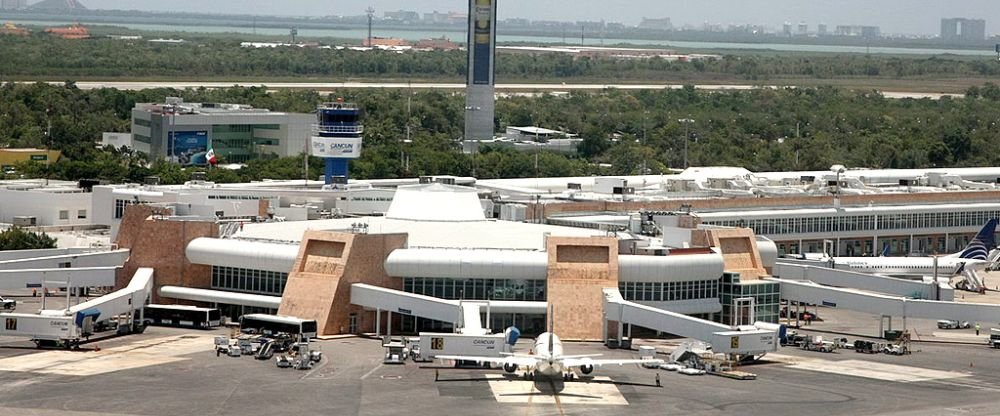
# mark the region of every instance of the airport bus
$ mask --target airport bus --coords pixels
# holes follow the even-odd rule
[[[221,313],[219,309],[213,308],[207,308],[183,305],[170,305],[148,304],[143,309],[143,320],[149,325],[184,327],[188,327],[206,329],[217,327],[221,324]]]
[[[295,318],[297,317],[262,314],[247,314],[240,317],[240,328],[242,332],[249,333],[271,335],[281,333],[292,335],[300,335],[305,339],[316,337],[317,331],[317,324],[315,320]]]

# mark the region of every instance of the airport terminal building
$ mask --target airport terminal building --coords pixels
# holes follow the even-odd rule
[[[629,255],[639,239],[592,229],[493,220],[485,217],[476,189],[435,183],[400,187],[386,216],[290,222],[248,223],[229,238],[219,238],[216,223],[172,216],[151,205],[128,206],[116,243],[131,250],[131,258],[120,276],[131,276],[135,267],[153,267],[158,270],[157,301],[213,301],[231,316],[260,311],[314,318],[325,335],[374,331],[374,313],[351,303],[351,284],[360,283],[443,299],[495,301],[504,305],[490,315],[489,327],[500,328],[514,325],[531,334],[545,330],[545,303],[554,305],[559,332],[569,339],[600,339],[603,287],[619,287],[625,299],[667,310],[719,321],[733,320],[732,299],[752,297],[757,320],[778,321],[778,284],[764,280],[777,255],[773,245],[744,229],[685,229],[694,246],[687,248],[660,248]],[[398,311],[393,326],[408,331],[452,329],[453,322],[432,321]],[[226,305],[223,292],[247,297]]]

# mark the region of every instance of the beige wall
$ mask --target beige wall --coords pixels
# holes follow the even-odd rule
[[[218,237],[218,225],[213,221],[170,221],[157,219],[154,212],[164,208],[154,208],[147,205],[131,205],[126,208],[115,243],[121,248],[130,248],[129,259],[116,276],[116,288],[121,288],[127,285],[138,268],[147,267],[154,269],[154,288],[152,298],[152,303],[176,303],[193,304],[191,302],[161,299],[158,293],[161,286],[179,286],[197,288],[211,288],[211,266],[193,264],[188,261],[185,252],[188,243],[198,237]]]
[[[360,307],[350,304],[350,286],[354,283],[364,283],[398,290],[402,290],[402,279],[387,276],[384,270],[384,260],[392,250],[406,246],[407,234],[357,234],[317,231],[307,231],[303,237],[298,257],[289,276],[278,312],[281,315],[287,315],[317,320],[319,334],[326,335],[344,334],[348,332],[350,314],[357,314],[360,333],[374,331],[374,312],[366,312]]]
[[[554,332],[564,339],[571,340],[600,340],[602,335],[603,297],[603,288],[618,288],[618,240],[613,237],[549,237],[546,242],[549,265],[547,277],[547,299],[553,310]]]
[[[692,245],[698,246],[719,248],[724,259],[725,271],[741,273],[741,280],[750,280],[757,279],[768,274],[763,265],[758,249],[753,231],[747,228],[734,228],[732,229],[708,229],[692,231]]]

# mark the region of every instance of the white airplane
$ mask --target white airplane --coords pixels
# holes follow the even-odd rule
[[[836,265],[845,267],[852,271],[874,274],[894,276],[907,275],[931,276],[935,274],[935,259],[931,257],[825,257],[821,260],[830,261]],[[937,274],[942,277],[949,277],[989,265],[988,256],[991,250],[996,247],[994,234],[998,223],[997,219],[990,219],[967,247],[960,252],[937,258]]]
[[[654,359],[594,359],[602,354],[580,355],[564,355],[562,341],[551,331],[552,325],[550,309],[550,316],[549,331],[538,336],[535,341],[532,354],[504,354],[499,357],[465,356],[437,356],[437,358],[446,360],[469,361],[501,365],[506,373],[514,373],[520,368],[525,368],[525,378],[556,378],[571,379],[575,376],[571,369],[578,368],[584,374],[591,374],[596,367],[607,365],[619,365],[649,363],[663,364],[664,360]]]

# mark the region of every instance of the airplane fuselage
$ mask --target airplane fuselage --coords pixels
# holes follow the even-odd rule
[[[867,273],[888,275],[895,274],[920,275],[931,276],[935,274],[934,258],[926,257],[839,257],[833,259],[834,265],[846,267],[852,271]],[[953,257],[939,257],[937,260],[936,271],[939,276],[950,276],[963,267],[970,267],[986,262],[981,260],[968,259]]]
[[[553,378],[562,377],[566,371],[561,358],[563,354],[563,348],[561,340],[554,334],[547,332],[540,335],[536,338],[533,350],[539,359],[534,368],[527,370],[533,372],[536,377],[548,377]]]

